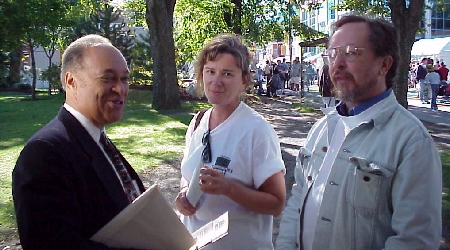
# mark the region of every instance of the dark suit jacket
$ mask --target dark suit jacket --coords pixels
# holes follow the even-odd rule
[[[105,246],[88,239],[129,204],[126,194],[112,167],[96,143],[77,119],[68,112],[65,108],[61,108],[57,117],[40,130],[27,142],[18,159],[13,174],[12,189],[17,222],[21,243],[24,249],[109,249]],[[130,174],[131,178],[137,181],[141,192],[145,191],[144,186],[136,173],[125,159],[121,156],[123,162]]]

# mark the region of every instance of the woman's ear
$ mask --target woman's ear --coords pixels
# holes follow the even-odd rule
[[[248,75],[243,75],[243,80],[241,88],[241,91],[245,91],[246,88],[249,83],[250,85],[250,75],[246,74]]]

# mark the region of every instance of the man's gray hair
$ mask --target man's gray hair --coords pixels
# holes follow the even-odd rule
[[[70,70],[77,68],[81,68],[85,54],[87,48],[95,46],[102,45],[113,46],[110,41],[110,40],[104,37],[99,35],[91,34],[92,35],[87,35],[80,38],[71,43],[66,49],[62,57],[61,72],[60,78],[61,78],[62,87],[65,91],[66,88],[65,83],[65,74]]]

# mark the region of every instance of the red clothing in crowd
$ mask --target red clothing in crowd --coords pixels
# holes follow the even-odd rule
[[[442,67],[441,65],[438,69],[439,73],[440,71],[441,81],[446,81],[448,76],[449,70],[444,64]]]

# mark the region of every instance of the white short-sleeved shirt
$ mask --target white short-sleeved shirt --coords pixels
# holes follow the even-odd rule
[[[235,180],[248,187],[257,189],[272,175],[281,171],[285,172],[285,167],[282,159],[280,146],[278,138],[272,126],[260,115],[245,104],[241,102],[234,112],[223,122],[210,132],[210,141],[212,156],[212,162],[203,165],[215,168],[220,168],[227,178]],[[273,249],[272,240],[272,228],[273,216],[260,214],[249,211],[227,197],[222,195],[211,195],[203,194],[199,201],[197,212],[192,216],[181,216],[181,220],[191,233],[207,223],[228,211],[229,215],[229,228],[228,235],[203,249]],[[195,116],[189,126],[186,137],[186,146],[181,166],[182,178],[189,183],[195,168],[198,164],[204,146],[201,141],[203,135],[208,129],[208,123],[211,112],[211,108],[204,115],[197,129],[192,133],[195,121]]]

